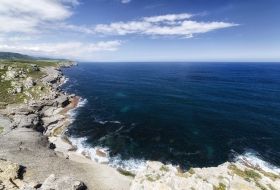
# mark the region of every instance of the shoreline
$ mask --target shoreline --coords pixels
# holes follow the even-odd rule
[[[4,110],[0,110],[0,120],[1,128],[0,143],[7,145],[0,147],[0,163],[2,159],[18,164],[22,167],[27,169],[23,176],[22,180],[12,181],[16,186],[7,181],[2,183],[12,186],[16,189],[27,185],[29,188],[31,183],[42,184],[51,173],[58,177],[69,176],[74,179],[78,179],[85,183],[88,189],[122,189],[124,190],[129,189],[129,185],[132,179],[119,173],[116,169],[109,166],[96,163],[90,159],[83,155],[75,152],[76,148],[72,145],[68,138],[62,134],[71,123],[71,118],[70,111],[78,107],[81,99],[75,95],[69,95],[58,87],[66,80],[60,68],[50,67],[46,67],[42,68],[46,73],[37,81],[45,85],[39,89],[44,89],[44,93],[40,95],[40,99],[35,99],[31,96],[30,100],[20,104],[8,104]],[[0,187],[2,178],[0,174]],[[4,120],[6,124],[2,127]],[[30,88],[35,88],[35,84]],[[40,171],[39,175],[36,171]],[[1,115],[6,115],[3,118]],[[20,177],[15,177],[16,180]]]
[[[47,93],[38,100],[31,100],[23,104],[12,105],[8,105],[5,111],[7,115],[13,118],[13,123],[0,115],[0,123],[5,121],[4,131],[0,136],[0,143],[6,145],[0,147],[0,170],[3,159],[19,164],[24,170],[22,180],[16,178],[13,182],[17,187],[30,186],[31,183],[41,184],[49,176],[55,175],[59,177],[67,176],[83,181],[88,189],[99,190],[111,189],[124,190],[128,189],[135,190],[154,188],[173,189],[181,185],[190,189],[190,184],[197,189],[201,188],[201,184],[207,189],[218,187],[222,184],[230,187],[232,184],[255,188],[258,181],[252,178],[250,182],[245,179],[236,177],[236,171],[242,170],[242,175],[247,175],[246,171],[253,167],[240,166],[236,164],[227,163],[213,168],[196,168],[184,173],[170,165],[165,166],[161,163],[148,161],[144,170],[137,173],[135,180],[124,175],[131,175],[124,170],[112,167],[107,164],[98,163],[91,159],[84,153],[76,153],[77,147],[63,133],[71,123],[71,116],[70,112],[78,107],[82,99],[74,95],[70,95],[60,89],[59,85],[63,84],[66,80],[62,72],[59,68],[45,68],[47,74],[41,78],[47,89]],[[267,188],[266,180],[275,187],[280,187],[280,181],[276,175],[271,176],[265,173],[259,173],[264,180],[259,184]],[[99,147],[96,151],[99,156],[106,156]],[[222,173],[227,177],[220,178]],[[43,134],[38,132],[42,130],[43,126]],[[204,176],[204,179],[198,176]],[[271,179],[275,178],[276,182]],[[210,174],[210,178],[206,177]]]
[[[280,174],[279,168],[276,172],[275,168],[278,167],[271,164],[262,160],[256,155],[249,155],[252,157],[248,157],[247,152],[244,152],[246,153],[236,156],[237,157],[233,160],[229,162],[232,162],[241,164],[250,168],[262,170],[276,174]],[[110,157],[108,156],[109,154],[106,147],[95,147],[87,148],[89,147],[83,147],[84,150],[79,154],[81,154],[87,158],[91,156],[85,152],[90,152],[89,148],[90,150],[94,149],[95,155],[92,156],[91,159],[94,162],[103,164],[108,162],[108,165],[118,170],[118,168],[125,171],[135,174],[143,169],[146,166],[140,167],[142,169],[138,170],[133,170],[136,168],[130,169],[126,169],[124,168],[118,164],[113,165],[109,163]],[[139,166],[140,162],[144,163],[144,166],[148,160],[134,160],[135,162],[134,164]],[[104,161],[103,157],[104,158],[108,160],[108,161]],[[99,163],[98,159],[102,160]],[[71,137],[68,137],[70,140],[71,142]],[[96,156],[98,156],[101,158],[96,158]],[[78,145],[75,145],[76,149]],[[77,142],[73,143],[75,144],[76,143],[77,144]],[[254,159],[253,161],[251,160]],[[132,160],[127,160],[130,161]]]

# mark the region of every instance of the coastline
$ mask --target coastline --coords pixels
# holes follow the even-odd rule
[[[6,109],[1,110],[0,120],[1,126],[5,122],[1,133],[0,143],[7,146],[0,146],[0,154],[1,162],[16,163],[21,167],[26,168],[21,177],[15,177],[16,179],[12,181],[15,185],[12,184],[8,181],[3,180],[4,187],[9,185],[14,187],[9,189],[20,189],[24,187],[31,187],[37,189],[34,185],[40,186],[45,180],[49,176],[53,174],[57,177],[70,176],[71,178],[81,180],[81,184],[85,184],[86,189],[129,189],[129,185],[133,178],[122,175],[115,169],[107,165],[98,164],[81,154],[75,152],[76,148],[72,145],[68,138],[61,134],[71,123],[71,116],[69,112],[77,107],[81,99],[74,95],[69,95],[64,92],[58,86],[66,80],[60,68],[47,67],[43,70],[47,73],[39,79],[44,86],[39,88],[45,90],[43,95],[38,99],[31,98],[27,101],[21,104],[6,105]],[[75,65],[61,65],[64,67],[70,67]],[[32,88],[36,88],[35,83]]]
[[[46,84],[49,91],[47,96],[43,96],[39,101],[32,100],[20,105],[8,105],[5,111],[6,115],[12,117],[14,121],[13,123],[7,118],[0,116],[0,122],[6,122],[3,133],[1,134],[0,143],[6,145],[0,147],[0,162],[4,159],[18,164],[24,168],[23,177],[19,177],[12,181],[19,187],[28,186],[32,186],[31,183],[36,184],[42,184],[47,177],[53,174],[58,177],[69,176],[74,179],[78,179],[85,183],[87,189],[116,189],[120,190],[124,189],[147,189],[151,188],[158,189],[175,189],[179,187],[189,189],[192,187],[196,189],[213,189],[220,186],[222,187],[241,186],[251,189],[257,189],[256,183],[260,183],[261,187],[270,188],[267,182],[271,185],[276,188],[280,187],[280,181],[277,175],[272,175],[255,170],[259,172],[263,180],[250,178],[250,182],[246,180],[246,172],[253,168],[235,164],[233,167],[229,162],[219,166],[211,168],[196,168],[184,173],[170,165],[166,166],[160,163],[148,161],[144,170],[138,173],[134,179],[124,176],[129,173],[120,169],[116,169],[106,164],[100,164],[88,158],[87,154],[79,153],[76,152],[77,147],[73,146],[68,137],[62,135],[64,130],[71,124],[71,115],[68,113],[78,107],[82,99],[74,95],[69,95],[58,87],[66,80],[61,70],[57,68],[46,68],[47,75],[41,78]],[[242,171],[245,177],[236,176],[236,171]],[[101,151],[97,148],[96,153],[104,157],[105,153]],[[43,135],[35,130],[38,130],[45,133]],[[235,166],[240,169],[235,171]],[[125,175],[120,174],[118,170]],[[181,184],[185,186],[177,186]],[[41,131],[43,126],[44,131]]]

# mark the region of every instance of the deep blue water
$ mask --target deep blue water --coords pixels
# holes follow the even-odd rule
[[[108,148],[112,158],[117,156],[123,160],[137,159],[148,160],[156,160],[181,166],[186,169],[190,167],[197,167],[216,166],[226,161],[231,161],[238,155],[252,152],[260,158],[276,166],[280,166],[280,63],[275,63],[81,63],[76,67],[62,70],[69,81],[60,87],[69,93],[73,93],[88,101],[85,105],[76,110],[75,120],[66,133],[69,136],[77,138],[86,137],[87,139],[84,143],[92,147],[99,146]]]

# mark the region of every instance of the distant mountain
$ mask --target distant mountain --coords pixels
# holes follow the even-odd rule
[[[33,60],[37,58],[33,57],[30,56],[17,53],[7,52],[0,52],[0,59],[29,59]]]
[[[62,60],[62,61],[66,59],[52,59],[48,58],[36,57],[25,55],[17,53],[9,52],[0,52],[0,60],[2,59],[13,60],[17,59],[32,60]]]

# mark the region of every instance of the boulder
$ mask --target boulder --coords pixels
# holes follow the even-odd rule
[[[25,80],[24,85],[27,89],[28,89],[32,88],[35,84],[34,79],[30,77],[29,77]]]
[[[76,180],[73,179],[69,177],[56,178],[54,175],[55,174],[51,174],[42,185],[40,189],[45,190],[53,189],[58,190],[80,190],[84,189],[84,185],[83,182]]]
[[[69,104],[69,100],[68,96],[64,95],[61,95],[59,96],[54,100],[58,103],[58,107],[64,107],[68,105]]]
[[[47,127],[53,124],[59,123],[57,122],[65,118],[65,116],[58,114],[55,115],[50,116],[52,117],[43,117],[42,120],[44,124],[45,127]]]
[[[13,125],[19,127],[19,128],[23,127],[30,128],[36,128],[36,127],[39,123],[39,118],[37,114],[32,114],[28,115],[16,115],[14,116],[14,120]]]
[[[8,80],[13,79],[19,77],[19,76],[18,72],[14,71],[7,71],[6,73],[6,77]]]

